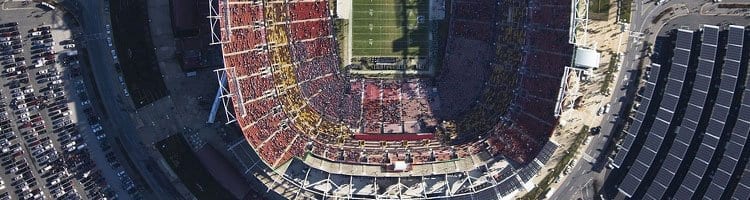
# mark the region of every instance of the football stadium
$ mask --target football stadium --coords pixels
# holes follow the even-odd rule
[[[342,9],[340,4],[324,1],[261,1],[219,0],[213,11],[214,43],[221,44],[225,66],[217,72],[229,112],[243,132],[246,143],[232,145],[230,149],[249,171],[261,165],[268,168],[265,172],[276,177],[271,185],[283,186],[272,190],[287,198],[345,198],[358,199],[391,198],[430,199],[438,198],[499,199],[507,197],[526,186],[559,146],[548,140],[558,123],[559,109],[564,92],[563,81],[573,57],[574,46],[569,43],[571,0],[547,0],[519,1],[508,0],[400,1],[389,0],[381,1],[357,0],[351,2],[351,9]],[[432,63],[441,63],[433,76],[410,75],[374,78],[353,73],[341,65],[341,51],[349,51],[355,59],[380,65],[416,58]],[[349,48],[340,50],[335,32],[333,16],[335,12],[349,17]],[[431,16],[445,16],[447,32],[443,42],[438,39]],[[397,67],[370,67],[365,68],[375,74],[381,69],[405,69]],[[445,52],[431,57],[429,52]]]
[[[439,199],[495,200],[575,199],[580,200],[681,199],[750,200],[750,105],[750,0],[594,0],[33,0],[1,0],[0,8],[0,167],[0,200],[29,199],[208,199],[212,200]]]

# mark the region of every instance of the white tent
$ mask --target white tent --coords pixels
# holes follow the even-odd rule
[[[397,161],[393,163],[394,169],[392,170],[397,171],[406,171],[408,168],[408,164],[404,161]]]
[[[588,68],[598,68],[599,66],[601,54],[595,51],[597,50],[582,48],[578,48],[576,49],[575,58],[575,66],[579,67]]]

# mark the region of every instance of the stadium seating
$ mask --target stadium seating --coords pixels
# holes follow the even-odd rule
[[[354,163],[383,164],[387,161],[404,160],[417,164],[448,160],[470,156],[485,149],[494,155],[503,155],[519,163],[530,162],[542,148],[557,122],[552,114],[564,66],[570,62],[571,47],[567,42],[567,14],[570,4],[570,0],[534,0],[528,4],[511,0],[457,0],[451,3],[453,16],[449,23],[450,30],[446,44],[443,65],[434,84],[421,79],[403,80],[376,80],[344,76],[339,70],[339,60],[328,1],[285,1],[258,3],[228,4],[231,28],[230,35],[221,35],[224,40],[230,41],[222,45],[226,68],[234,68],[229,75],[229,87],[242,95],[233,96],[238,120],[246,139],[266,163],[275,167],[304,154],[308,147],[312,154],[334,161]],[[407,134],[432,133],[439,124],[438,117],[456,119],[459,135],[454,145],[443,144],[433,139],[420,137],[383,143],[372,141],[352,142],[355,134],[369,134],[366,140],[383,140],[393,133]]]

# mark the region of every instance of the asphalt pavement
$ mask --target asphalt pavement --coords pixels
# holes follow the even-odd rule
[[[110,52],[113,48],[108,46],[106,39],[108,35],[104,26],[109,24],[109,16],[105,13],[104,8],[109,1],[77,0],[81,15],[80,19],[84,34],[78,41],[84,40],[91,66],[83,71],[93,74],[95,87],[88,88],[97,88],[95,102],[99,104],[105,109],[102,126],[113,136],[119,138],[135,168],[135,172],[139,173],[157,199],[173,199],[179,196],[166,176],[158,168],[153,160],[146,151],[147,146],[139,141],[134,124],[127,111],[133,110],[132,105],[126,102],[130,101],[121,93],[122,89],[117,76],[119,76],[114,66],[115,62]],[[91,80],[87,81],[91,84]]]
[[[640,75],[639,68],[645,66],[642,59],[646,56],[644,50],[644,39],[650,39],[649,43],[653,44],[653,39],[641,33],[652,27],[651,20],[653,16],[658,14],[668,7],[681,1],[671,1],[661,5],[656,5],[653,1],[644,4],[642,0],[635,0],[631,16],[631,24],[625,24],[626,29],[622,39],[627,41],[627,46],[624,50],[622,57],[615,83],[615,89],[610,95],[610,100],[601,104],[610,103],[610,113],[606,114],[601,123],[601,133],[592,138],[582,157],[571,170],[569,174],[562,180],[563,182],[549,199],[572,199],[576,198],[589,199],[596,199],[600,197],[594,192],[589,192],[590,186],[596,191],[600,189],[610,171],[606,166],[615,144],[611,138],[616,137],[621,133],[623,128],[630,111],[625,109],[630,108],[638,88],[636,81]]]
[[[648,44],[654,44],[657,35],[663,35],[669,30],[686,26],[696,30],[700,24],[728,23],[741,16],[704,16],[699,13],[702,4],[712,2],[708,0],[699,1],[691,0],[671,0],[657,6],[654,1],[634,0],[631,23],[627,24],[626,35],[627,46],[624,50],[620,70],[615,82],[615,91],[610,95],[611,112],[601,121],[601,134],[593,137],[583,156],[571,170],[570,174],[563,179],[561,185],[549,199],[599,199],[598,194],[586,191],[592,187],[597,191],[603,188],[608,188],[602,186],[611,170],[605,167],[609,163],[607,158],[615,152],[605,150],[608,149],[613,150],[614,141],[610,140],[614,134],[620,134],[624,126],[625,120],[629,114],[629,110],[622,110],[629,108],[633,102],[638,83],[634,77],[640,76],[639,68],[649,64],[645,50]],[[670,7],[683,9],[686,15],[671,15],[669,20],[653,24],[653,18],[663,12]],[[604,193],[612,193],[612,190]]]

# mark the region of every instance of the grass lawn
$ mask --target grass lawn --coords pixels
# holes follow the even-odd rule
[[[589,6],[589,11],[595,13],[608,13],[610,6],[610,0],[591,0]]]
[[[610,85],[614,82],[615,74],[617,70],[617,64],[619,60],[617,55],[613,53],[610,53],[611,57],[608,66],[605,70],[605,77],[600,88],[600,93],[603,94],[607,94],[608,96]]]
[[[426,56],[428,52],[428,41],[429,35],[428,25],[429,21],[427,0],[386,0],[373,1],[369,0],[354,0],[352,12],[352,52],[353,56],[380,56],[395,57],[418,56]]]
[[[632,7],[633,0],[620,0],[621,2],[620,6],[618,10],[620,17],[620,21],[625,23],[629,23],[630,21],[630,17],[632,10],[631,11]]]

